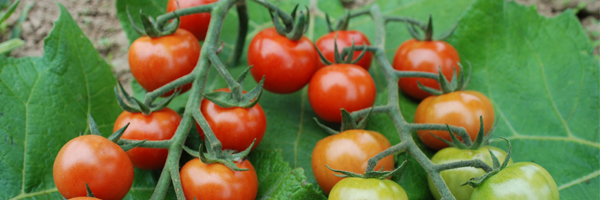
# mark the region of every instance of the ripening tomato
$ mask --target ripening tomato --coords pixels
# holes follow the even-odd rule
[[[355,46],[370,45],[370,43],[368,39],[362,32],[354,30],[341,30],[337,31],[331,32],[322,36],[317,40],[315,44],[319,50],[329,61],[334,62],[334,41],[338,41],[337,42],[339,53],[346,47],[350,47],[354,41]],[[366,52],[362,58],[355,64],[360,66],[368,71],[370,67],[372,59],[372,52]],[[357,58],[363,51],[355,51],[354,53],[353,60]],[[326,66],[321,62],[319,60],[318,64],[319,68]]]
[[[313,44],[308,38],[304,37],[297,41],[290,40],[284,36],[278,34],[275,28],[267,28],[258,33],[252,40],[249,45],[248,52],[248,64],[253,66],[250,71],[254,79],[258,82],[265,76],[264,89],[271,92],[284,94],[295,92],[303,88],[310,80],[317,68],[318,61],[318,54]]]
[[[200,53],[200,45],[197,39],[189,32],[179,28],[174,34],[155,38],[144,36],[137,39],[131,44],[129,51],[129,64],[131,72],[137,82],[147,91],[152,91],[164,85],[192,72],[198,61]],[[191,83],[182,86],[181,94],[191,88]],[[174,93],[171,91],[164,94],[163,97],[169,96]]]
[[[196,158],[187,162],[180,170],[181,182],[184,194],[187,200],[201,200],[205,199],[210,200],[255,200],[258,188],[258,181],[255,169],[248,160],[239,161],[235,161],[236,167],[250,169],[247,171],[234,171],[222,164],[204,164],[200,159]]]
[[[488,150],[492,152],[502,163],[505,160],[507,153],[501,149],[491,146],[483,146],[476,150],[466,149],[461,149],[454,147],[445,148],[437,152],[430,160],[435,164],[442,164],[460,161],[479,159],[490,166],[493,166],[492,158]],[[469,200],[474,189],[474,188],[468,185],[461,185],[471,179],[482,176],[485,172],[484,170],[472,167],[462,167],[459,168],[442,171],[441,176],[453,195],[458,200]],[[428,175],[427,177],[430,191],[436,199],[440,199],[441,197],[437,189]],[[511,158],[509,161],[509,165],[513,163]]]
[[[414,123],[424,123],[447,124],[457,126],[464,127],[472,140],[474,141],[479,131],[480,123],[480,116],[483,116],[484,130],[486,135],[493,125],[495,116],[493,106],[490,100],[482,93],[475,91],[458,91],[442,95],[429,97],[422,101],[417,108],[414,119]],[[431,135],[432,134],[447,140],[452,140],[448,131],[437,131],[423,130],[417,132],[420,139],[429,147],[435,149],[441,149],[449,145]]]
[[[252,143],[256,138],[256,140],[252,149],[255,149],[261,141],[265,133],[267,124],[265,115],[263,109],[258,103],[250,108],[237,107],[227,108],[223,108],[212,102],[207,99],[203,99],[201,105],[201,111],[214,134],[222,144],[222,149],[228,149],[235,150],[239,152],[246,150]],[[204,133],[198,124],[196,124],[197,129],[202,139],[205,139]],[[224,91],[229,92],[229,88],[222,88],[215,91]]]
[[[176,112],[169,108],[165,108],[161,110],[153,112],[147,116],[141,113],[132,113],[125,111],[120,114],[114,125],[113,132],[117,131],[128,123],[130,124],[122,136],[121,139],[142,140],[168,140],[172,138],[181,120],[180,115]],[[126,152],[135,167],[146,170],[161,169],[165,164],[168,154],[168,149],[147,148],[137,147]]]
[[[193,34],[198,40],[204,40],[208,29],[211,18],[210,13],[198,13],[196,14],[188,15],[180,17],[180,21],[179,28],[187,30]],[[179,9],[181,9],[209,4],[216,2],[218,0],[169,0],[167,4],[167,12],[176,11],[179,5]]]
[[[113,200],[122,199],[128,192],[132,186],[134,175],[134,171],[133,166],[129,158],[122,148],[113,142],[103,137],[95,135],[84,135],[75,138],[66,143],[61,149],[55,159],[53,167],[53,174],[54,182],[59,192],[63,197],[68,198],[87,196],[86,183],[89,185],[90,190],[94,193],[95,197],[106,200]]]
[[[340,109],[344,108],[347,112],[352,112],[373,106],[376,98],[376,89],[375,84],[370,74],[364,69],[359,66],[350,64],[335,64],[319,69],[314,75],[309,84],[308,95],[310,105],[318,116],[326,121],[333,122],[341,122],[342,118]]]
[[[484,181],[482,185],[478,186],[472,193],[471,199],[476,200],[502,200],[525,199],[559,200],[559,192],[556,183],[552,177],[544,168],[537,164],[529,162],[520,162],[508,166],[496,174]]]
[[[334,186],[329,195],[329,200],[408,200],[407,194],[403,188],[397,183],[393,181],[384,179],[382,180],[374,178],[370,178],[366,179],[354,177],[350,177],[344,179],[340,181]]]
[[[368,159],[392,146],[387,138],[378,132],[365,130],[349,130],[333,135],[326,137],[318,142],[312,152],[311,161],[313,173],[320,187],[325,193],[329,193],[336,183],[343,179],[335,176],[333,172],[324,165],[326,165],[334,169],[348,171],[360,174],[364,173],[368,164]],[[392,171],[394,168],[394,157],[391,155],[380,160],[375,169],[379,170],[383,168],[384,171]]]
[[[393,68],[400,71],[417,71],[439,73],[439,69],[441,68],[442,73],[448,80],[452,80],[454,71],[460,72],[457,64],[460,60],[458,53],[451,45],[443,41],[419,41],[415,39],[411,39],[401,44],[397,50],[393,60]],[[426,78],[401,78],[399,81],[399,86],[402,91],[413,98],[420,100],[432,95],[418,88],[417,81],[426,86],[436,89],[440,89],[439,83],[435,80]]]

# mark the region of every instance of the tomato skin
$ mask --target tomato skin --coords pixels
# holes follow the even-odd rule
[[[498,158],[500,162],[504,161],[507,153],[501,149],[491,146],[484,146],[476,150],[464,149],[453,147],[445,148],[437,152],[431,159],[432,162],[436,164],[441,164],[454,162],[458,161],[478,159],[484,162],[490,166],[493,166],[493,162],[488,149]],[[442,177],[452,193],[457,200],[469,200],[474,189],[474,188],[468,185],[462,186],[461,185],[469,180],[480,176],[486,173],[482,169],[471,167],[464,167],[447,170],[441,172]],[[439,192],[428,175],[427,177],[429,186],[432,195],[437,199],[441,199]],[[509,163],[509,165],[513,163],[512,158]]]
[[[133,183],[134,173],[133,165],[125,152],[118,145],[103,137],[95,135],[84,135],[75,138],[66,143],[59,152],[54,162],[53,169],[53,176],[55,185],[62,196],[66,198],[81,197],[87,197],[86,182],[96,197],[104,200],[121,199],[127,194]]]
[[[237,167],[250,169],[247,171],[234,171],[221,164],[211,164],[207,165],[203,163],[197,157],[187,162],[180,170],[182,186],[186,199],[191,200],[195,198],[198,200],[206,199],[215,200],[255,200],[258,188],[258,181],[255,169],[248,160],[236,161],[235,163]]]
[[[354,30],[340,30],[338,31],[331,32],[320,37],[315,43],[319,51],[331,62],[335,62],[334,51],[334,41],[337,41],[338,49],[340,53],[345,47],[349,47],[352,45],[352,41],[354,41],[355,46],[370,45],[370,43],[368,39],[362,32]],[[360,66],[368,71],[370,67],[372,59],[372,52],[366,52],[363,57],[355,64]],[[355,51],[354,53],[353,60],[359,57],[362,51]],[[318,68],[325,66],[319,59]],[[337,40],[335,39],[337,34]]]
[[[341,122],[341,108],[345,108],[349,112],[359,110],[373,106],[376,98],[376,88],[373,80],[368,71],[356,65],[346,64],[335,64],[319,69],[314,75],[309,84],[308,95],[309,101],[311,106],[317,115],[324,120],[331,122]]]
[[[148,116],[141,113],[131,113],[126,111],[122,112],[116,120],[113,130],[114,132],[123,127],[128,123],[130,124],[122,136],[121,139],[140,140],[144,140],[146,139],[150,141],[157,140],[168,140],[172,138],[181,120],[181,118],[178,113],[169,108],[165,108],[162,110],[153,112]],[[126,152],[135,167],[146,170],[161,169],[165,164],[168,154],[168,149],[147,148],[137,147]]]
[[[559,193],[557,185],[552,177],[544,168],[537,164],[529,162],[520,162],[508,166],[485,181],[473,191],[471,199],[476,200],[498,200],[521,199],[534,199],[555,200],[559,200]]]
[[[495,116],[493,106],[490,100],[482,93],[475,91],[458,91],[438,96],[432,96],[425,99],[418,106],[415,114],[414,123],[425,123],[448,124],[450,125],[464,127],[469,135],[472,141],[474,141],[478,133],[480,125],[480,116],[483,116],[484,130],[486,135],[493,125]],[[441,149],[449,146],[428,133],[430,133],[447,140],[452,140],[448,131],[436,131],[425,130],[421,131],[417,131],[419,138],[429,147],[433,149]]]
[[[231,108],[223,108],[212,102],[206,99],[203,99],[201,105],[201,111],[216,137],[222,144],[222,149],[231,149],[240,152],[246,150],[252,143],[256,138],[256,140],[252,149],[255,149],[260,143],[266,131],[267,124],[265,115],[263,110],[259,103],[250,108],[235,107]],[[200,138],[205,139],[204,134],[200,126],[196,124],[197,129],[200,135]],[[222,88],[215,91],[224,91],[229,92],[229,88]]]
[[[274,93],[286,94],[295,92],[303,88],[309,81],[317,69],[318,59],[318,54],[313,44],[308,38],[304,37],[297,41],[290,40],[284,36],[279,35],[274,28],[267,28],[258,33],[252,40],[249,45],[248,52],[248,64],[253,66],[250,71],[255,81],[259,82],[265,75],[264,89]]]
[[[333,135],[326,137],[318,142],[312,152],[311,161],[313,173],[319,185],[325,193],[329,193],[336,183],[343,179],[335,176],[333,172],[324,165],[327,165],[333,169],[348,171],[361,174],[365,173],[368,163],[368,159],[392,146],[387,138],[381,134],[374,131],[362,130],[349,130]],[[394,158],[391,154],[379,161],[375,168],[377,170],[383,169],[385,171],[390,171],[394,169]]]
[[[199,40],[204,40],[208,29],[211,18],[210,13],[198,13],[196,14],[188,15],[180,17],[180,21],[179,28],[184,29],[190,32]],[[209,4],[216,2],[218,0],[169,0],[167,4],[167,12],[169,12],[177,10],[177,3],[179,3],[179,9],[181,9]]]
[[[404,189],[399,185],[397,183],[390,180],[381,180],[373,178],[366,179],[353,177],[349,177],[342,180],[335,185],[331,191],[329,195],[329,200],[408,200],[408,197]]]
[[[128,58],[131,72],[137,82],[147,91],[152,91],[164,85],[192,72],[196,65],[200,55],[200,45],[195,37],[189,32],[179,28],[174,34],[155,38],[144,36],[137,39],[130,46]],[[182,87],[181,94],[191,88],[191,82]],[[170,96],[173,92],[173,90],[162,95],[164,97]]]
[[[443,41],[419,41],[414,39],[410,39],[401,44],[397,50],[392,63],[394,69],[401,71],[417,71],[439,73],[439,68],[441,68],[442,74],[449,80],[451,80],[455,69],[460,72],[457,64],[460,60],[458,53],[451,45]],[[440,90],[439,83],[433,79],[423,78],[401,78],[399,81],[399,88],[410,97],[420,100],[432,95],[418,88],[417,80],[418,81],[425,86]]]

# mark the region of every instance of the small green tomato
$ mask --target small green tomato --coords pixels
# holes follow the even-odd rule
[[[529,162],[520,162],[508,166],[496,174],[486,180],[474,190],[471,196],[471,200],[500,200],[525,199],[554,200],[559,200],[559,194],[557,185],[552,177],[544,168],[537,164]]]
[[[350,178],[345,178],[338,182],[332,189],[329,195],[329,200],[408,200],[408,197],[405,191],[400,185],[395,182],[386,179],[382,180],[373,178],[366,179],[353,177],[348,177]]]

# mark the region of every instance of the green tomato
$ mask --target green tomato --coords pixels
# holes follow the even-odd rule
[[[438,164],[449,163],[464,160],[470,160],[477,159],[481,160],[487,164],[493,167],[493,162],[488,149],[498,158],[501,163],[503,162],[506,156],[506,152],[498,148],[490,146],[484,146],[476,150],[461,149],[453,147],[445,148],[436,153],[431,159],[433,163]],[[471,167],[464,167],[442,171],[441,175],[451,192],[457,200],[469,200],[474,189],[474,188],[468,185],[460,186],[472,178],[478,177],[486,173],[482,169]],[[440,194],[428,175],[428,182],[431,193],[437,199],[441,198]],[[512,163],[512,159],[509,162],[510,165]]]
[[[537,164],[529,162],[520,162],[508,166],[496,174],[484,181],[483,184],[477,187],[472,194],[471,199],[474,200],[497,200],[520,199],[528,199],[559,200],[559,195],[558,188],[553,178],[544,168]]]
[[[343,179],[334,185],[329,195],[329,200],[408,200],[408,196],[403,188],[395,182],[386,179],[382,180],[373,178],[366,179],[360,178],[350,177]]]

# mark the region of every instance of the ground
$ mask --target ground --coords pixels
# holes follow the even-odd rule
[[[39,56],[43,55],[43,39],[47,36],[59,14],[57,3],[63,4],[76,20],[83,31],[90,39],[107,62],[113,66],[113,71],[118,79],[123,83],[128,83],[131,78],[127,60],[128,41],[116,16],[115,0],[22,0],[15,14],[8,19],[8,31],[15,24],[24,8],[31,7],[26,19],[22,25],[21,38],[25,41],[25,45],[9,54],[14,57]],[[600,1],[596,0],[515,0],[518,2],[527,5],[535,4],[539,13],[546,16],[554,16],[567,9],[574,9],[578,11],[578,15],[584,27],[596,45],[595,54],[599,56],[600,24]],[[374,0],[341,0],[348,8],[357,8]],[[5,41],[7,34],[3,34],[0,41]]]

